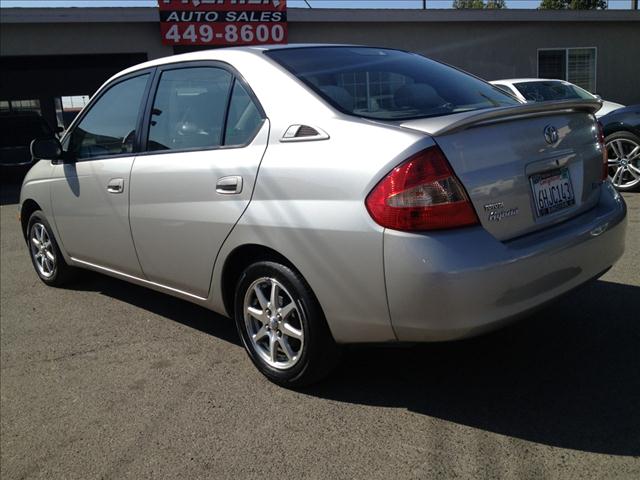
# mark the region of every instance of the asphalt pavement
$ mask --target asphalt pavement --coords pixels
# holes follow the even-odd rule
[[[322,384],[297,393],[272,385],[255,370],[241,346],[231,321],[189,303],[90,272],[71,288],[54,290],[41,283],[33,271],[16,219],[16,188],[2,184],[0,290],[0,473],[2,480],[30,478],[53,479],[183,478],[238,479],[250,478],[371,479],[496,478],[541,479],[640,478],[640,194],[624,194],[630,210],[627,250],[620,262],[598,281],[592,282],[522,322],[495,333],[467,341],[406,347],[362,347],[349,349],[335,374]]]

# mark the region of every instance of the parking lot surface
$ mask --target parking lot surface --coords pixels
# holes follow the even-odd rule
[[[640,194],[625,194],[629,209],[627,253],[609,273],[520,323],[487,336],[460,342],[407,347],[349,348],[336,374],[318,386],[297,393],[270,384],[256,371],[241,347],[232,322],[189,303],[90,272],[70,289],[47,288],[34,274],[16,219],[16,187],[3,185],[1,213],[0,421],[1,434],[0,473],[1,479],[238,478],[384,479],[453,478],[640,478],[640,210]]]

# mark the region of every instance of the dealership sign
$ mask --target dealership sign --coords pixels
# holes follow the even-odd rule
[[[203,45],[220,46],[266,44],[281,44],[287,42],[287,19],[286,0],[158,0],[160,12],[162,39],[165,45]]]

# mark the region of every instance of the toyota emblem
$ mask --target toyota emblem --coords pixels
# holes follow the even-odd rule
[[[545,141],[549,144],[553,144],[557,142],[559,138],[558,131],[555,127],[551,125],[547,125],[544,129],[544,135]]]

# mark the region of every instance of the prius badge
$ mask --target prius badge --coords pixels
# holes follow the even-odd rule
[[[483,206],[484,210],[487,215],[487,220],[494,222],[499,222],[506,218],[515,216],[519,214],[519,207],[509,208],[505,208],[504,202],[494,202],[496,203],[487,204]]]
[[[544,129],[544,137],[546,142],[551,145],[557,142],[559,138],[558,131],[553,125],[547,125]]]

